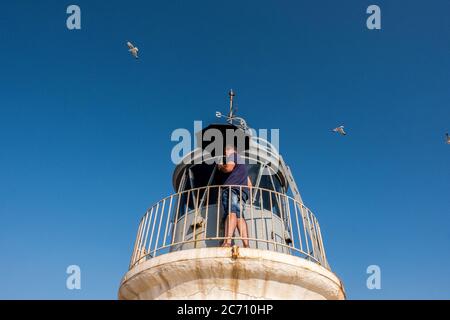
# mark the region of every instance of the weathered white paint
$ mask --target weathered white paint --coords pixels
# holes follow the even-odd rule
[[[341,281],[335,274],[317,264],[296,256],[265,250],[240,248],[238,258],[232,259],[232,248],[201,248],[168,253],[148,260],[131,269],[123,278],[119,291],[119,299],[221,299],[225,300],[234,299],[345,299],[345,292]]]

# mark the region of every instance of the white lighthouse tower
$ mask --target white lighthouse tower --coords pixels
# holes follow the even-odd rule
[[[226,123],[211,125],[198,133],[197,148],[175,167],[173,178],[174,194],[170,195],[151,206],[140,221],[128,271],[122,279],[119,291],[119,299],[340,299],[346,299],[342,282],[331,270],[327,261],[319,223],[315,216],[304,204],[290,170],[277,150],[269,142],[254,135],[242,118],[236,117],[233,107],[234,92],[230,91],[230,111],[227,117],[218,112],[216,116],[227,119]],[[233,140],[240,157],[245,160],[252,186],[249,190],[248,201],[240,203],[242,215],[247,225],[249,248],[244,248],[241,236],[237,230],[232,238],[233,247],[221,247],[225,239],[223,215],[224,209],[222,198],[225,190],[233,188],[242,195],[243,187],[220,184],[216,161],[222,155],[210,146],[221,134],[224,139],[231,132],[235,133]]]

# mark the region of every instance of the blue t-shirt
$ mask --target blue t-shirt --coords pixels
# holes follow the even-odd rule
[[[247,167],[243,160],[237,153],[233,153],[226,158],[226,163],[233,162],[236,164],[232,172],[228,173],[225,173],[225,177],[223,185],[229,185],[248,186],[248,172]],[[242,188],[242,192],[245,192],[248,196],[247,188]]]

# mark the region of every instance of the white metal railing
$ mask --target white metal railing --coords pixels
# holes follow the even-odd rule
[[[222,193],[227,189],[231,192],[232,188],[239,192],[241,200],[243,191],[248,190],[249,198],[246,203],[240,202],[242,215],[246,221],[248,232],[248,241],[251,248],[276,251],[302,257],[329,269],[323,244],[319,223],[311,211],[302,204],[286,194],[262,188],[237,186],[209,186],[187,190],[174,194],[161,200],[151,207],[142,218],[140,222],[129,268],[132,268],[148,259],[170,252],[181,250],[204,247],[218,247],[226,238],[223,231],[223,222]],[[243,239],[235,234],[231,239],[237,244],[241,243]]]

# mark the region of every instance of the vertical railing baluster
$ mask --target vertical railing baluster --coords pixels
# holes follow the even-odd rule
[[[319,252],[321,259],[321,263],[324,267],[325,265],[325,259],[323,251],[323,246],[320,244],[322,244],[320,231],[319,230],[318,222],[315,216],[313,216],[314,226],[315,227],[316,239]]]
[[[321,254],[320,249],[318,245],[317,234],[317,230],[315,229],[314,220],[315,218],[311,211],[309,211],[311,223],[311,228],[314,236],[314,240],[316,252],[316,258],[319,262],[321,260],[320,257]]]
[[[172,235],[171,248],[174,244],[176,233],[177,226],[179,217],[180,205],[182,197],[182,193],[185,193],[184,192],[180,193],[178,193],[178,197],[177,206],[176,215],[174,223],[174,229]]]
[[[137,254],[136,257],[136,262],[138,262],[141,258],[142,248],[143,242],[144,244],[145,233],[147,232],[149,223],[149,214],[148,209],[147,212],[146,211],[145,216],[144,229],[142,229],[142,233],[138,248]],[[153,207],[152,208],[153,210]]]
[[[300,230],[300,224],[299,215],[297,207],[297,203],[294,199],[293,201],[295,214],[297,227],[297,235],[299,239],[300,251],[303,252],[302,237]]]
[[[312,248],[313,257],[316,259],[316,249],[315,240],[313,232],[311,225],[310,216],[310,212],[308,208],[306,208],[306,215],[308,224],[308,228],[311,242]]]
[[[271,226],[272,232],[271,230],[271,235],[273,242],[275,251],[277,251],[277,247],[278,248],[276,239],[274,226],[273,217],[273,206],[272,195],[272,191],[268,191],[269,195],[270,210],[271,216]]]
[[[283,208],[281,204],[281,198],[278,193],[274,193],[274,194],[276,197],[280,212],[281,224],[282,228],[281,233],[282,233],[281,238],[282,243],[281,250],[283,251],[285,247],[284,246],[286,243],[286,238],[285,225],[285,221],[283,213]]]
[[[314,240],[316,248],[316,258],[320,263],[321,259],[321,253],[319,245],[318,247],[317,231],[315,227],[315,218],[310,211],[311,228],[314,236]]]
[[[269,244],[270,243],[268,231],[268,226],[266,226],[266,222],[264,209],[263,202],[263,194],[262,196],[263,191],[261,190],[259,190],[260,200],[261,218],[263,226],[263,235],[267,238],[265,239],[266,241],[265,243],[268,251],[270,247]]]
[[[252,234],[251,238],[256,239],[255,242],[255,248],[258,248],[258,245],[257,236],[255,232],[254,212],[253,201],[253,187],[250,187],[249,190],[250,209],[252,230]],[[250,245],[250,242],[249,243]]]
[[[206,245],[206,241],[208,229],[208,222],[209,218],[208,213],[209,215],[209,211],[210,199],[209,201],[210,195],[209,196],[210,190],[210,186],[207,186],[205,192],[207,192],[206,196],[206,200],[205,217],[205,230],[204,235],[205,247]]]
[[[168,230],[169,223],[171,218],[172,208],[172,204],[174,195],[173,197],[173,194],[170,198],[169,207],[166,219],[166,225],[164,235],[163,244],[162,242],[162,247],[164,247],[166,246],[166,242]]]
[[[139,241],[140,235],[142,230],[144,218],[141,218],[141,220],[139,224],[137,235],[135,241],[134,247],[130,261],[130,264],[129,269],[131,269],[131,268],[134,264],[135,263],[134,258],[136,254],[137,248]]]
[[[198,206],[200,194],[200,188],[198,188],[197,191],[197,195],[195,199],[194,215],[193,222],[193,234],[194,248],[197,248],[197,243],[196,230],[198,211],[199,210]]]
[[[219,229],[220,213],[221,199],[221,186],[219,186],[218,191],[217,209],[216,232],[216,238],[219,238]]]
[[[238,224],[240,228],[238,229],[240,230],[242,229],[242,220],[244,220],[245,221],[243,213],[243,209],[242,192],[242,186],[239,186],[239,206],[241,219],[238,219],[237,217],[237,224]],[[241,231],[239,231],[239,235],[241,239],[242,245],[244,245],[244,239],[241,233]],[[241,225],[239,225],[240,223]]]
[[[184,216],[184,223],[182,237],[182,242],[184,242],[185,241],[185,237],[187,232],[186,231],[186,226],[188,217],[187,217],[189,210],[189,203],[191,190],[189,190],[187,196],[186,208]]]
[[[151,222],[151,216],[149,211],[147,211],[146,216],[146,223],[143,232],[141,240],[140,247],[138,250],[138,262],[142,257],[141,258],[142,253],[142,249],[144,247],[145,249],[145,241],[146,235],[148,232],[149,226]],[[153,210],[153,207],[152,207],[150,211]]]
[[[153,220],[152,229],[150,233],[150,239],[148,245],[148,254],[152,255],[151,254],[151,247],[154,234],[154,230],[157,222],[158,213],[160,205],[160,202],[158,202],[156,208],[153,218]]]
[[[163,202],[160,215],[159,218],[159,224],[156,238],[155,245],[153,252],[153,257],[157,256],[156,255],[157,250],[159,241],[160,240],[159,235],[160,237],[160,232],[163,218],[164,216],[164,212],[166,201],[166,199],[164,199]]]
[[[325,267],[329,269],[330,268],[326,257],[325,247],[324,246],[319,223],[317,223],[319,235],[320,237],[320,242],[322,250],[323,258]]]
[[[302,222],[305,238],[306,245],[307,251],[308,256],[310,256],[309,242],[309,238],[308,233],[306,230],[306,223],[304,215],[304,207],[301,203],[300,206],[301,214],[302,218]]]
[[[227,214],[228,220],[228,233],[230,233],[230,225],[231,219],[229,218],[231,213],[231,197],[232,199],[231,190],[231,186],[229,186],[228,189],[228,216]],[[234,233],[231,234],[231,239],[228,239],[228,234],[225,235],[226,239],[226,240],[230,240],[232,244],[234,241]]]
[[[147,255],[146,246],[147,248],[147,240],[149,231],[151,226],[154,226],[154,222],[152,223],[153,214],[154,210],[154,205],[151,209],[149,220],[149,223],[148,223],[145,237],[142,248],[143,248],[144,254],[144,256]],[[159,201],[157,205],[158,207],[159,205]]]
[[[288,235],[290,238],[292,242],[292,247],[295,248],[295,241],[294,237],[292,233],[292,224],[290,210],[290,204],[289,199],[286,195],[282,195],[284,196],[284,206],[286,209],[287,221],[288,225],[287,225],[289,230],[288,231]],[[281,198],[281,195],[280,196]]]

